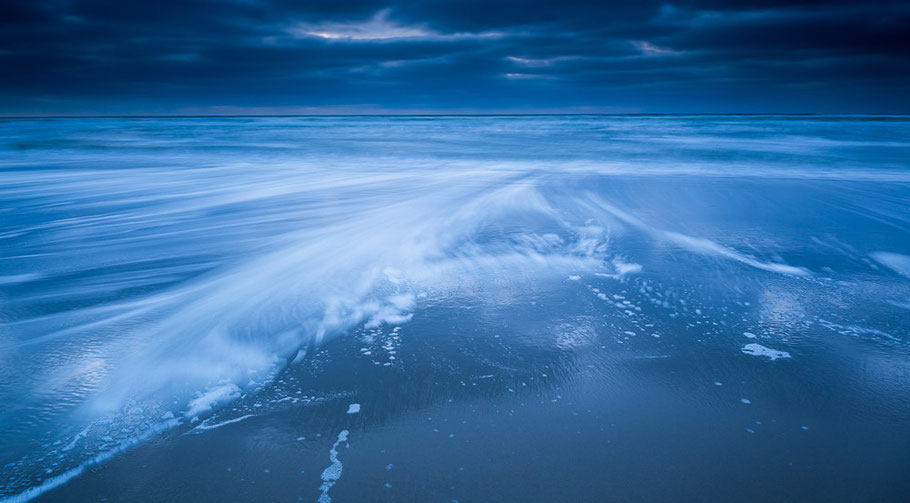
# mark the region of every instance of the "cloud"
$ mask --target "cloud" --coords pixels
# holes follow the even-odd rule
[[[390,9],[386,8],[378,11],[372,17],[365,21],[331,22],[313,23],[303,22],[295,25],[288,29],[288,33],[295,37],[314,37],[331,40],[350,41],[376,41],[398,39],[454,40],[468,38],[497,38],[502,37],[503,33],[491,32],[471,33],[467,32],[453,33],[441,33],[427,27],[425,23],[406,25],[390,19]]]
[[[437,35],[424,26],[418,25],[407,26],[399,24],[389,19],[389,8],[378,11],[371,19],[360,22],[345,22],[301,23],[291,27],[288,31],[291,35],[299,37],[304,36],[309,36],[327,39],[368,40],[374,40],[412,38],[418,37],[423,38]]]
[[[658,46],[647,41],[632,41],[632,45],[638,49],[645,56],[656,56],[675,55],[680,52]]]
[[[443,0],[428,2],[393,0],[310,1],[270,0],[249,1],[171,0],[120,2],[113,0],[48,0],[41,2],[0,2],[0,113],[136,112],[231,106],[241,109],[308,109],[370,103],[382,109],[532,109],[629,108],[657,111],[910,111],[910,30],[910,3],[894,0],[864,3],[859,0],[833,0],[823,3],[806,0],[696,0],[616,2],[516,0]]]
[[[526,73],[504,73],[505,78],[512,80],[553,80],[557,77],[550,75],[536,74]]]
[[[506,59],[511,62],[521,66],[530,67],[543,67],[552,66],[561,62],[570,61],[578,59],[580,58],[576,56],[559,56],[547,58],[527,58],[511,56],[507,56]]]

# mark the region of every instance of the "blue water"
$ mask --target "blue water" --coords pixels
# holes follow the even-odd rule
[[[618,500],[730,500],[745,491],[759,501],[826,495],[827,499],[899,501],[910,472],[910,117],[874,116],[533,116],[524,117],[313,117],[0,120],[0,498],[197,500],[191,480],[216,480],[224,498],[449,501],[593,500],[607,492]],[[195,461],[158,463],[143,487],[129,468],[170,452],[204,453]],[[314,466],[282,474],[275,457]],[[302,451],[264,453],[299,439]],[[275,477],[251,487],[252,472]],[[239,438],[257,445],[255,451],[232,446]]]

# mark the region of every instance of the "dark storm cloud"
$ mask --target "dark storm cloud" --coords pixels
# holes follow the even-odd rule
[[[183,1],[134,2],[62,0],[9,3],[0,5],[0,113],[163,113],[230,109],[239,111],[480,110],[812,111],[881,112],[910,110],[907,88],[910,83],[910,6],[905,2],[696,1],[619,3],[506,1],[399,2]]]

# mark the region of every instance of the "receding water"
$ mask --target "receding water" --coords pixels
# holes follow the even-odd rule
[[[493,116],[489,117],[313,117],[0,120],[0,497],[54,501],[229,500],[256,501],[807,501],[901,501],[910,488],[910,116]]]

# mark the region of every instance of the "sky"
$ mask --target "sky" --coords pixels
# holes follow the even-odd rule
[[[910,1],[875,1],[695,0],[598,2],[592,1],[395,1],[183,0],[16,0],[0,2],[0,115],[324,114],[393,113],[910,113]]]

